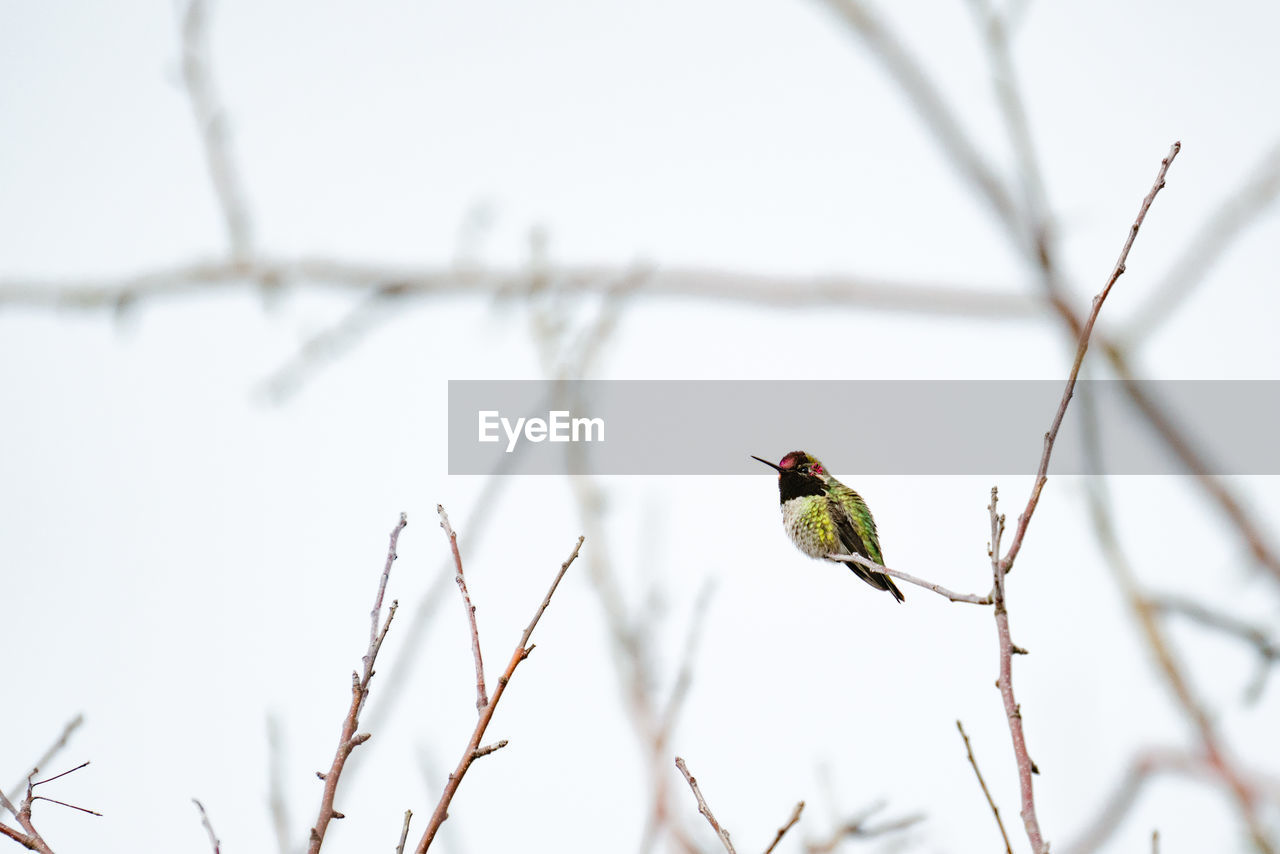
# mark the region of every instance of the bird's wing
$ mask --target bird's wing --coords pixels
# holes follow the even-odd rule
[[[849,551],[866,557],[884,566],[874,520],[867,505],[855,491],[841,484],[837,490],[839,501],[829,499],[832,503],[833,516],[837,519],[838,534],[842,543]],[[840,504],[856,506],[857,511],[852,513],[843,512]]]

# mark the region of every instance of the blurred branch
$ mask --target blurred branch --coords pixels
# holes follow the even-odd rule
[[[779,828],[773,841],[764,852],[764,854],[772,854],[778,844],[786,834],[799,820],[805,805],[805,801],[799,801],[794,808],[792,813],[787,821]]]
[[[78,714],[65,724],[59,736],[29,768],[38,768],[47,765],[67,744],[71,736],[83,723],[84,719],[82,714]],[[12,787],[12,793],[6,798],[0,799],[0,808],[7,809],[12,813],[17,814],[13,808],[11,799],[19,798],[21,791],[28,781],[24,780]]]
[[[1051,248],[1049,209],[1043,174],[1031,134],[1030,125],[1010,51],[1007,15],[994,10],[986,0],[969,0],[983,37],[992,77],[992,83],[1016,161],[1023,188],[1025,217],[1033,246],[1044,260],[1041,266],[1051,272],[1055,268],[1052,259],[1056,253]]]
[[[288,802],[284,787],[284,741],[282,729],[279,719],[274,715],[267,716],[268,764],[268,805],[273,829],[276,840],[278,854],[294,854],[291,839],[292,820],[289,813]]]
[[[999,673],[997,685],[1001,695],[1012,740],[1019,781],[1022,808],[1020,812],[1033,854],[1047,854],[1048,846],[1043,839],[1036,812],[1032,774],[1036,769],[1027,751],[1020,707],[1015,698],[1012,683],[1012,656],[1017,649],[1011,639],[1005,593],[1005,563],[1000,557],[1000,543],[1005,527],[1005,516],[997,513],[998,493],[996,487],[992,487],[989,509],[991,528],[990,555],[994,581],[993,598],[999,650]]]
[[[247,260],[253,253],[251,228],[240,174],[231,152],[226,117],[214,85],[210,68],[208,36],[208,8],[204,0],[186,0],[181,16],[182,58],[182,78],[205,155],[207,167],[222,215],[232,258],[239,262]]]
[[[982,775],[973,752],[969,738],[960,720],[956,721],[957,728],[965,744],[968,760],[971,765],[986,800],[998,826],[1007,854],[1012,854],[1012,848],[998,808],[993,799]]]
[[[729,832],[721,826],[707,804],[697,784],[696,778],[691,775],[683,758],[675,757],[675,764],[687,782],[695,797],[701,814],[705,817],[712,828],[729,854],[736,854],[730,838]]]
[[[934,592],[953,602],[961,602],[982,605],[989,605],[993,604],[992,594],[982,595],[957,593],[939,585],[903,572],[885,567],[859,555],[831,554],[826,557],[835,561],[856,563]]]
[[[360,294],[355,303],[339,320],[306,339],[289,361],[276,369],[258,385],[258,391],[271,403],[280,404],[299,390],[313,374],[351,352],[363,340],[384,322],[395,316],[391,309],[403,294],[396,286],[377,287]]]
[[[1204,757],[1166,748],[1151,748],[1138,752],[1132,759],[1124,775],[1103,802],[1103,807],[1078,838],[1062,848],[1066,854],[1093,854],[1105,844],[1129,813],[1145,786],[1153,778],[1162,774],[1176,774],[1190,779],[1223,782],[1222,769]],[[1250,784],[1258,790],[1270,784],[1272,799],[1280,802],[1280,791],[1275,791],[1278,782],[1253,778]]]
[[[1258,675],[1246,693],[1246,700],[1257,700],[1272,665],[1280,660],[1280,645],[1271,639],[1267,632],[1233,615],[1213,610],[1193,600],[1171,595],[1158,595],[1149,598],[1152,608],[1160,612],[1182,616],[1204,626],[1235,637],[1254,647],[1260,659]]]
[[[1210,714],[1197,697],[1158,619],[1159,610],[1141,590],[1135,574],[1123,550],[1112,520],[1112,513],[1107,505],[1099,484],[1094,483],[1087,493],[1094,532],[1162,675],[1177,705],[1196,733],[1205,761],[1218,775],[1235,803],[1255,848],[1264,854],[1276,851],[1267,838],[1265,827],[1258,814],[1258,791],[1239,769],[1222,740]]]
[[[200,800],[193,798],[191,799],[199,811],[201,816],[201,822],[209,838],[212,850],[214,854],[220,854],[220,841],[217,836],[208,817],[207,812]]]
[[[475,607],[472,603],[466,585],[461,555],[457,543],[457,535],[450,525],[448,516],[443,505],[437,504],[437,510],[441,520],[441,525],[449,541],[456,568],[456,583],[460,590],[469,623],[476,674],[476,685],[477,697],[476,706],[478,714],[483,714],[485,707],[489,704],[487,693],[477,624],[475,614]]]
[[[377,656],[398,607],[398,601],[393,600],[380,630],[379,625],[384,595],[392,566],[397,557],[397,544],[400,533],[407,524],[407,516],[402,512],[397,524],[390,533],[388,552],[371,615],[371,628],[369,645],[363,659],[363,674],[352,673],[352,697],[348,713],[344,721],[337,749],[328,773],[316,773],[325,783],[318,818],[310,833],[308,852],[312,854],[319,852],[330,821],[343,818],[343,814],[333,808],[338,783],[347,759],[355,748],[370,738],[370,732],[357,733],[360,713],[366,702]]]
[[[1029,266],[1041,271],[1046,299],[1077,341],[1083,336],[1084,324],[1069,303],[1057,266],[1047,200],[1042,209],[1027,211],[1025,222],[1011,196],[954,115],[917,58],[908,51],[900,39],[885,26],[862,0],[826,0],[880,61],[934,137],[942,153],[997,214],[1014,245],[1023,253]],[[1261,528],[1209,467],[1165,411],[1147,396],[1135,378],[1124,349],[1103,336],[1098,336],[1098,346],[1123,384],[1126,394],[1243,538],[1255,558],[1280,583],[1280,556],[1268,542]],[[1008,86],[998,98],[1016,151],[1031,142],[1016,86]],[[1002,30],[996,40],[986,39],[995,77],[1013,75]],[[1020,155],[1025,180],[1043,186],[1035,156]],[[1036,192],[1026,194],[1034,202]]]
[[[1125,271],[1127,258],[1140,228],[1155,197],[1164,186],[1168,168],[1180,150],[1182,144],[1175,142],[1163,159],[1154,183],[1142,202],[1136,218],[1131,226],[1117,261],[1105,286],[1093,299],[1091,310],[1079,334],[1076,354],[1059,407],[1044,440],[1044,448],[1033,488],[1024,511],[1019,517],[1017,528],[1008,551],[1000,560],[1002,572],[1011,572],[1031,518],[1036,508],[1042,490],[1047,480],[1047,473],[1053,446],[1074,391],[1078,375],[1089,345],[1090,337],[1102,306],[1115,283]]]
[[[534,629],[549,605],[552,597],[569,567],[576,560],[585,538],[580,535],[570,555],[562,564],[546,595],[522,635],[502,676],[498,679],[496,688],[482,712],[455,771],[451,773],[426,829],[416,849],[417,854],[425,854],[443,822],[448,816],[448,808],[463,778],[475,760],[501,747],[503,742],[491,748],[481,748],[480,743],[501,698],[518,665],[535,649],[529,642]]]
[[[867,826],[868,820],[884,808],[884,804],[874,804],[836,829],[827,839],[819,842],[807,842],[805,848],[807,854],[827,854],[833,851],[846,839],[869,839],[905,830],[923,821],[924,815],[914,815],[873,826]]]
[[[1169,269],[1163,280],[1133,314],[1133,319],[1118,337],[1124,349],[1131,349],[1153,334],[1178,310],[1205,279],[1208,272],[1262,212],[1272,205],[1280,191],[1280,141],[1277,141],[1209,217]]]
[[[528,270],[439,267],[407,268],[313,256],[284,259],[258,256],[242,261],[232,259],[190,262],[118,277],[70,278],[0,278],[0,306],[88,310],[116,309],[119,305],[239,287],[249,282],[269,281],[360,293],[381,299],[467,295],[496,297],[529,291],[531,276]],[[644,283],[634,288],[638,295],[704,299],[799,309],[812,306],[854,306],[879,310],[966,317],[1027,318],[1038,316],[1040,301],[1011,291],[847,275],[777,275],[698,267],[657,267],[644,270]],[[554,271],[555,284],[562,293],[603,295],[633,273],[633,266],[575,266],[557,266]]]
[[[825,0],[826,4],[859,36],[900,88],[923,122],[939,141],[941,150],[960,174],[972,184],[1005,225],[1016,231],[1021,227],[1020,212],[1001,180],[973,142],[935,83],[898,37],[888,29],[862,0]]]

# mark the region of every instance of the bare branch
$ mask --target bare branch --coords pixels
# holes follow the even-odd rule
[[[16,806],[0,791],[0,805],[14,814],[25,833],[0,822],[0,835],[4,835],[31,850],[47,854],[53,854],[52,850],[34,826],[32,818],[32,806],[35,801],[42,800],[101,817],[101,813],[51,798],[34,794],[35,787],[54,781],[83,768],[91,763],[87,761],[75,767],[40,781],[32,780],[39,769],[33,769],[27,780],[26,793],[20,805]]]
[[[63,729],[58,737],[30,767],[37,768],[47,765],[67,744],[72,734],[82,725],[84,720],[83,715],[78,714],[64,725]],[[12,806],[11,799],[18,799],[27,782],[25,778],[12,788],[12,794],[6,798],[0,797],[0,808],[8,809],[12,813],[16,814],[16,810]],[[0,796],[4,793],[0,792]]]
[[[1180,150],[1180,142],[1175,142],[1163,159],[1154,183],[1142,203],[1137,216],[1130,229],[1118,259],[1104,288],[1094,297],[1091,311],[1080,333],[1076,355],[1059,407],[1044,441],[1044,448],[1033,488],[1025,509],[1021,515],[1007,554],[1000,560],[1002,572],[1007,573],[1011,571],[1043,488],[1047,480],[1047,472],[1054,443],[1069,403],[1072,397],[1079,372],[1089,345],[1089,339],[1103,303],[1118,279],[1125,271],[1126,260],[1139,230],[1156,195],[1165,185],[1165,177],[1170,165]]]
[[[182,76],[204,152],[212,183],[223,218],[232,258],[239,262],[247,261],[253,251],[251,230],[241,177],[232,155],[228,137],[226,117],[215,88],[210,70],[207,25],[208,9],[204,0],[187,0],[181,22],[182,48]]]
[[[395,850],[395,854],[403,854],[406,843],[412,816],[412,810],[406,809],[401,834]]]
[[[805,805],[805,801],[800,801],[796,805],[788,820],[779,828],[773,841],[764,852],[764,854],[772,854],[778,844],[786,834],[799,820]]]
[[[994,581],[994,614],[996,623],[999,649],[999,674],[997,685],[1000,691],[1012,740],[1019,780],[1022,806],[1021,815],[1033,854],[1046,854],[1048,847],[1043,838],[1036,813],[1032,776],[1035,767],[1028,754],[1022,722],[1020,707],[1015,698],[1012,683],[1012,658],[1015,648],[1011,638],[1005,595],[1005,563],[999,558],[1000,542],[1005,528],[1005,517],[997,513],[998,492],[993,486],[989,508],[991,524],[990,554]]]
[[[1123,348],[1130,349],[1149,336],[1168,320],[1205,279],[1209,271],[1247,228],[1275,201],[1280,191],[1280,141],[1276,141],[1233,191],[1210,216],[1169,269],[1162,282],[1133,314],[1133,319],[1119,337]]]
[[[210,821],[206,810],[200,800],[192,798],[193,803],[195,804],[201,815],[201,822],[209,838],[212,850],[216,854],[220,854],[220,841],[217,837]]]
[[[462,560],[457,542],[457,536],[450,525],[447,513],[442,505],[438,504],[437,511],[441,519],[441,526],[449,540],[456,568],[456,583],[460,590],[469,623],[475,668],[477,698],[476,703],[477,713],[482,714],[488,702],[482,657],[474,606],[471,601],[465,580]]]
[[[363,675],[352,673],[352,698],[329,771],[321,775],[324,786],[318,818],[309,835],[308,854],[318,854],[330,821],[343,815],[334,809],[337,786],[347,760],[354,748],[368,740],[369,733],[357,733],[360,713],[367,699],[377,656],[398,607],[398,601],[393,601],[380,630],[379,623],[383,600],[392,565],[397,557],[398,537],[407,524],[407,516],[401,512],[399,520],[389,536],[389,546],[384,570],[381,576],[371,615],[370,644],[363,658]]]
[[[699,811],[707,820],[729,854],[736,854],[730,838],[729,832],[721,826],[707,804],[697,784],[696,780],[688,770],[685,761],[680,757],[675,757],[675,764],[688,783],[698,803]]]
[[[498,680],[496,688],[480,716],[456,769],[450,775],[425,831],[416,848],[416,854],[425,854],[443,822],[448,816],[448,808],[463,778],[475,759],[498,748],[487,749],[480,754],[480,743],[501,698],[518,665],[529,655],[534,647],[528,645],[534,629],[549,605],[553,595],[569,567],[577,558],[585,538],[580,536],[570,555],[562,564],[546,595],[522,635],[503,674]]]
[[[999,829],[1007,854],[1012,854],[1012,848],[997,806],[987,786],[976,761],[970,742],[961,722],[957,719],[956,724],[965,745],[969,763],[972,767]]]
[[[936,593],[954,602],[961,602],[982,605],[991,605],[993,601],[991,594],[980,596],[973,594],[958,593],[941,586],[898,570],[894,570],[883,566],[860,555],[830,554],[828,558],[839,562],[855,563],[921,587]]]

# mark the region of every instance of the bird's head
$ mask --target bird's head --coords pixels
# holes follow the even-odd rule
[[[822,479],[829,476],[824,466],[814,457],[803,451],[793,451],[784,456],[777,465],[753,454],[753,458],[775,469],[781,477],[785,475],[796,475],[802,477],[812,477]]]

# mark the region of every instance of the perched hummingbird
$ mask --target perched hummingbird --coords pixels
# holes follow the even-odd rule
[[[755,459],[778,471],[780,498],[784,529],[798,549],[811,557],[828,559],[829,554],[858,554],[880,565],[884,564],[873,517],[867,505],[857,493],[833,477],[817,459],[801,450],[789,453],[777,464],[753,455]],[[900,603],[905,597],[889,576],[855,563],[844,563],[860,578],[877,589],[889,591]]]

